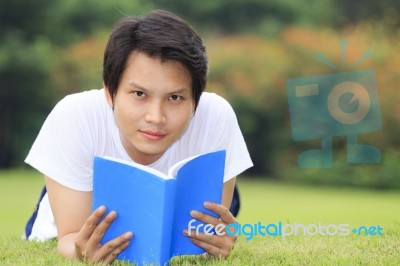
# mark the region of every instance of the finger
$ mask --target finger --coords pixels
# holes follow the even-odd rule
[[[113,240],[112,240],[101,247],[96,253],[95,257],[96,261],[100,261],[100,260],[106,263],[112,263],[122,251],[123,251],[130,245],[130,241],[129,240],[133,237],[132,233],[128,232]]]
[[[77,241],[81,240],[82,241],[86,242],[87,238],[88,240],[97,226],[99,224],[98,223],[103,216],[105,214],[106,210],[105,206],[101,206],[98,208],[91,214],[82,227],[78,235]]]
[[[102,218],[106,211],[106,208],[103,206],[101,206],[95,210],[89,217],[85,222],[78,234],[75,241],[76,255],[80,258],[86,259],[91,256],[94,251],[97,247],[92,247],[87,245],[87,242],[90,238],[96,228],[99,221]]]
[[[207,224],[211,224],[215,227],[216,225],[221,223],[221,220],[212,216],[199,211],[193,210],[190,213],[191,216],[195,219],[202,222],[203,223]]]
[[[117,213],[114,211],[110,211],[104,218],[95,228],[88,241],[87,242],[88,247],[96,248],[100,242],[103,237],[105,233],[109,227],[117,217]]]
[[[188,235],[188,232],[185,230],[184,234],[189,237],[190,240],[193,239],[203,242],[205,242],[211,245],[220,247],[220,248],[224,246],[226,241],[227,240],[222,237],[217,235],[211,235],[199,232],[191,231],[191,233],[192,234]]]
[[[209,254],[216,257],[221,258],[227,258],[229,254],[230,249],[226,250],[227,249],[223,249],[219,246],[214,245],[208,242],[203,241],[197,238],[189,238],[190,241],[198,246],[202,248]]]
[[[204,205],[205,208],[215,213],[220,216],[220,218],[224,223],[228,224],[235,223],[236,221],[235,217],[232,214],[226,207],[220,204],[215,203],[211,202],[205,202]]]

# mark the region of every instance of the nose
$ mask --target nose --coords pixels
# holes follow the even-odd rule
[[[160,124],[165,124],[166,120],[166,117],[164,107],[161,101],[153,101],[148,103],[146,112],[145,113],[145,121],[148,123],[159,125]]]

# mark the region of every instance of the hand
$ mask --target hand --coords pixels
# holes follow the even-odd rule
[[[112,211],[99,223],[100,220],[107,210],[104,206],[101,206],[91,214],[76,237],[75,242],[75,254],[78,259],[84,260],[90,262],[97,262],[112,263],[119,254],[129,246],[130,240],[133,236],[132,232],[127,232],[106,243],[102,246],[100,242],[108,228],[116,218],[117,216],[116,212]]]
[[[188,232],[185,229],[184,234],[189,237],[190,241],[202,248],[210,255],[220,258],[227,258],[229,255],[235,244],[237,238],[236,234],[231,236],[227,234],[221,235],[216,234],[212,235],[208,235],[203,233],[196,234],[193,230],[189,236]],[[204,207],[220,216],[220,219],[211,216],[201,212],[197,211],[191,211],[191,216],[196,219],[206,224],[211,224],[215,227],[219,224],[224,225],[223,229],[229,224],[235,223],[237,221],[227,208],[222,205],[214,203],[209,202],[205,202]]]

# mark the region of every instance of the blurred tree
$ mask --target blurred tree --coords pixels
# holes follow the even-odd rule
[[[51,15],[53,9],[59,1],[33,0],[2,0],[0,3],[0,24],[1,28],[0,33],[0,37],[2,40],[9,35],[19,36],[22,42],[26,42],[33,41],[37,36],[45,33],[47,27],[52,23],[49,23]]]
[[[260,98],[250,97],[233,97],[231,102],[235,109],[242,132],[245,137],[247,146],[250,152],[254,166],[246,172],[250,174],[266,175],[269,177],[276,177],[274,163],[274,154],[276,153],[279,143],[282,143],[282,138],[276,135],[279,130],[282,123],[281,121],[274,121],[280,118],[283,113],[277,114],[263,108]]]
[[[43,0],[33,1],[4,0],[0,4],[0,24],[2,29],[0,33],[0,80],[1,84],[0,95],[0,168],[10,167],[20,162],[26,154],[28,148],[32,142],[52,103],[48,79],[52,58],[52,47],[48,41],[40,36],[48,22],[48,13],[56,3]]]
[[[108,34],[115,21],[124,16],[142,14],[153,8],[162,8],[175,12],[191,23],[206,38],[210,61],[209,90],[219,92],[230,100],[237,114],[255,164],[252,173],[282,178],[300,179],[305,174],[296,167],[297,155],[310,145],[291,141],[285,86],[286,78],[331,73],[332,69],[315,61],[315,52],[322,52],[337,65],[341,59],[337,41],[344,36],[350,41],[345,62],[355,62],[368,47],[374,52],[374,64],[368,66],[376,69],[379,83],[384,129],[374,141],[382,148],[391,147],[397,150],[400,118],[400,95],[393,88],[399,81],[398,69],[400,58],[397,54],[397,34],[388,34],[388,29],[394,32],[399,24],[399,4],[394,0],[359,2],[339,0],[305,0],[301,1],[283,0],[206,0],[202,1],[164,0],[118,0],[108,1],[86,0],[51,0],[1,0],[0,5],[0,94],[0,168],[20,165],[46,116],[56,101],[65,94],[101,85],[101,57]],[[399,152],[394,152],[387,159],[383,168],[370,173],[365,183],[376,187],[375,176],[381,175],[380,187],[389,187],[397,180],[395,162]],[[331,174],[342,177],[351,176],[346,163]],[[322,180],[323,173],[316,171],[308,174],[310,180]],[[334,182],[345,184],[346,180]]]
[[[48,34],[53,42],[59,45],[68,45],[76,42],[90,35],[94,32],[101,31],[105,29],[109,31],[114,23],[119,19],[128,15],[140,15],[152,7],[147,1],[141,0],[121,0],[107,1],[87,0],[83,1],[77,0],[72,0],[64,1],[56,0],[57,4],[53,4],[53,13],[49,15],[47,30]]]
[[[54,65],[60,60],[55,56],[60,54],[59,50],[66,46],[71,44],[96,31],[103,30],[106,26],[109,30],[117,19],[131,13],[140,13],[145,10],[147,5],[139,0],[135,1],[130,0],[108,1],[99,2],[94,0],[82,1],[73,0],[69,1],[54,0],[50,1],[42,0],[1,0],[0,5],[0,84],[0,168],[5,168],[21,164],[36,136],[41,125],[56,101],[53,79],[51,78]]]
[[[193,1],[177,0],[173,1],[153,0],[152,2],[157,6],[163,7],[178,13],[199,26],[212,27],[227,33],[231,32],[235,32],[243,30],[247,30],[258,25],[262,20],[269,16],[273,19],[279,21],[292,22],[297,14],[286,5],[287,1],[273,1],[251,0],[216,1],[212,0],[198,1]]]
[[[356,1],[339,0],[335,1],[336,17],[337,19],[334,24],[338,26],[346,26],[349,22],[354,24],[361,21],[380,21],[384,22],[386,27],[390,30],[394,29],[397,30],[397,28],[400,24],[400,2],[397,0],[380,0],[370,1],[363,3]]]
[[[297,23],[315,24],[319,25],[323,22],[332,19],[334,14],[331,0],[308,0],[302,1],[280,0],[222,0],[216,1],[212,0],[196,1],[174,0],[170,1],[158,0],[149,0],[157,7],[166,9],[175,12],[192,23],[197,27],[205,31],[215,31],[225,33],[233,33],[242,32],[276,34],[282,26]]]
[[[300,1],[284,0],[221,0],[217,1],[211,0],[196,1],[174,0],[149,0],[156,8],[163,8],[175,12],[192,23],[198,28],[206,32],[210,30],[229,34],[241,32],[275,35],[286,25],[305,25],[317,27],[324,26],[334,26],[338,28],[346,27],[350,23],[354,24],[363,21],[373,20],[384,22],[390,31],[392,29],[396,30],[400,23],[400,2],[397,0],[377,0],[365,2],[341,0],[304,0]]]
[[[12,36],[8,36],[3,41],[0,47],[0,79],[1,83],[0,98],[0,168],[9,167],[17,164],[21,162],[39,130],[40,126],[51,107],[53,102],[48,80],[51,63],[51,46],[43,40],[36,40],[31,45],[26,45],[20,38]]]

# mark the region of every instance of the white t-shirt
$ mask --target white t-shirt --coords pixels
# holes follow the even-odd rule
[[[67,96],[57,104],[46,120],[25,161],[42,173],[69,188],[80,191],[92,191],[92,169],[94,156],[110,156],[131,161],[121,142],[119,131],[115,124],[112,110],[106,101],[104,89],[81,92]],[[217,94],[204,92],[186,131],[177,141],[170,146],[160,159],[148,166],[166,173],[173,164],[188,157],[222,149],[226,149],[226,160],[224,181],[228,181],[253,165],[237,121],[236,115],[228,102]],[[48,201],[48,197],[45,196],[40,205],[38,215],[33,227],[30,239],[44,240],[56,237],[56,229]]]

